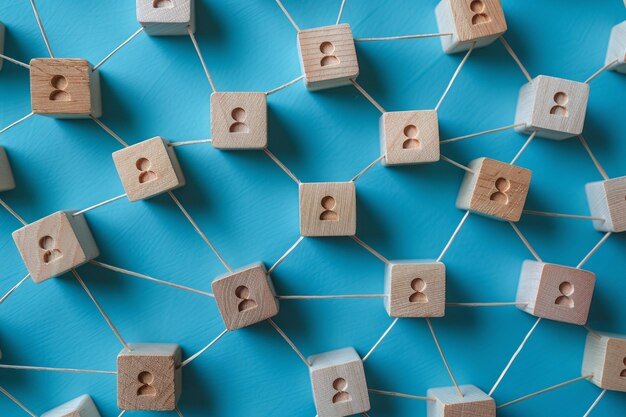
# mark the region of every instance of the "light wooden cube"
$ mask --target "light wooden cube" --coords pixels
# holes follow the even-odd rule
[[[556,140],[562,140],[582,133],[587,108],[589,93],[589,84],[558,78],[541,75],[521,87],[518,100],[515,120],[515,124],[525,124],[514,129],[527,135],[537,130],[536,136]]]
[[[267,97],[265,93],[255,92],[218,92],[211,94],[211,119],[212,145],[218,149],[264,149],[267,145]]]
[[[494,400],[488,395],[474,385],[463,385],[459,387],[464,397],[460,397],[455,387],[432,388],[427,391],[427,396],[436,400],[427,402],[427,417],[496,417],[496,405]]]
[[[350,80],[358,77],[359,69],[352,31],[349,24],[335,25],[300,31],[297,35],[298,49],[306,87],[310,90],[318,90],[351,84]]]
[[[440,157],[439,130],[437,110],[422,110],[417,111],[385,112],[379,120],[379,124],[381,147],[381,153],[385,156],[382,162],[386,165],[393,165],[412,164],[438,161]]]
[[[15,188],[15,183],[11,168],[6,152],[4,148],[0,147],[0,191],[6,191],[11,190]]]
[[[60,211],[25,226],[15,231],[12,235],[21,256],[34,282],[40,283],[52,277],[60,275],[93,259],[99,255],[99,250],[94,240],[85,218],[82,214],[74,216],[75,211]]]
[[[527,260],[523,262],[518,286],[516,302],[528,304],[516,306],[520,309],[534,316],[569,323],[580,325],[586,324],[595,286],[595,273],[588,271],[559,265]]]
[[[175,409],[181,393],[182,385],[181,350],[178,344],[154,344],[132,343],[128,345],[131,350],[122,350],[117,358],[118,377],[117,375],[118,409],[123,410],[166,411]]]
[[[264,265],[259,263],[229,274],[224,275],[215,279],[212,284],[212,289],[221,315],[227,330],[234,330],[254,324],[272,317],[278,314],[279,308],[278,301],[275,296],[275,291],[270,277],[266,270]]]
[[[468,167],[476,173],[466,173],[463,180],[456,203],[457,208],[470,211],[503,220],[517,222],[521,216],[529,189],[532,174],[530,170],[488,158],[479,158],[471,162]]]
[[[62,405],[44,413],[39,417],[101,417],[93,401],[89,395],[83,395]]]
[[[173,148],[169,146],[167,140],[158,136],[112,153],[114,163],[130,202],[151,198],[162,193],[178,188],[185,185],[185,178]]]
[[[194,34],[195,32],[195,0],[136,0],[136,13],[138,22],[145,28],[145,32],[149,35],[158,36],[188,35],[188,26]]]
[[[384,301],[385,307],[390,317],[441,317],[445,315],[446,271],[443,263],[432,260],[416,260],[414,261],[393,261],[386,266],[385,279],[385,297]]]
[[[334,182],[330,183],[303,183],[299,185],[300,215],[300,232],[302,236],[354,236],[356,232],[356,192],[354,182]]]
[[[0,21],[0,54],[4,54],[4,45],[5,31],[5,27]],[[0,70],[2,70],[4,59],[0,58]]]
[[[469,50],[472,44],[476,43],[475,48],[486,46],[492,43],[507,30],[507,25],[502,7],[499,0],[443,0],[437,5],[435,10],[439,33],[452,33],[452,36],[440,36],[441,41],[444,52],[450,54]]]
[[[605,62],[606,66],[615,61],[618,61],[609,67],[609,69],[623,73],[626,73],[626,21],[614,26],[611,32]]]
[[[355,350],[350,347],[320,354],[309,357],[310,368],[310,376],[315,406],[319,417],[340,417],[367,412],[370,408],[370,403],[363,365],[361,358]]]
[[[589,333],[587,337],[582,368],[582,376],[593,374],[591,381],[599,387],[608,390],[626,392],[626,335],[621,335],[606,333]]]
[[[44,115],[59,118],[79,118],[100,117],[102,113],[99,70],[94,71],[90,63],[82,59],[47,59],[38,58],[30,60],[30,81],[32,110],[34,114]]]
[[[593,224],[596,230],[606,232],[621,232],[626,231],[626,176],[622,177],[596,182],[586,184],[586,190],[587,198],[592,217],[604,218],[604,221],[594,219]]]

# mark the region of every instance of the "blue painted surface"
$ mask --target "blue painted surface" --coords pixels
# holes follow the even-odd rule
[[[297,186],[262,152],[223,153],[204,145],[176,149],[189,184],[176,193],[228,261],[237,268],[259,260],[272,265],[298,237]],[[131,144],[159,134],[174,141],[209,138],[209,87],[189,38],[152,38],[142,34],[101,67],[105,123]],[[315,416],[306,367],[268,324],[230,333],[184,370],[184,388],[180,406],[184,416]],[[8,149],[18,188],[1,196],[29,222],[61,209],[81,209],[124,192],[109,155],[120,145],[91,121],[61,121],[36,116],[0,136],[0,145]],[[303,181],[347,181],[379,155],[377,110],[351,87],[309,94],[300,83],[269,97],[270,149]],[[120,344],[73,277],[66,276],[37,285],[29,281],[0,306],[0,345],[4,363],[114,371]],[[463,172],[443,162],[415,167],[387,168],[378,165],[358,180],[358,236],[390,259],[429,258],[438,256],[463,214],[453,206]],[[198,5],[198,39],[219,91],[267,91],[300,75],[294,30],[273,1],[201,0]],[[101,251],[101,261],[206,291],[224,269],[167,197],[131,204],[124,199],[86,214]],[[583,81],[602,65],[611,27],[626,18],[622,1],[517,2],[504,0],[509,41],[530,72]],[[177,342],[187,358],[224,329],[214,300],[85,265],[80,272],[126,340],[136,342]],[[436,38],[356,45],[361,69],[359,83],[389,111],[433,108],[463,55],[445,56]],[[531,256],[508,224],[471,216],[446,256],[449,301],[513,301],[521,262]],[[449,308],[445,318],[432,321],[458,382],[475,384],[488,391],[535,319],[513,307],[473,309]],[[523,76],[500,43],[474,52],[440,109],[441,137],[448,138],[511,124]],[[382,293],[384,265],[348,238],[305,240],[272,275],[279,294]],[[353,345],[363,356],[391,322],[380,300],[283,301],[276,321],[306,355]],[[56,55],[98,61],[137,29],[132,0],[74,1],[39,2],[40,13]],[[423,320],[401,320],[365,365],[370,388],[424,395],[429,387],[451,385],[426,325]],[[579,142],[535,139],[518,163],[534,171],[527,209],[587,214],[583,184],[601,178]],[[494,395],[500,404],[579,375],[586,331],[582,328],[544,320]],[[93,396],[103,416],[117,416],[115,376],[0,370],[0,384],[38,414],[86,392]],[[610,176],[626,175],[623,117],[626,103],[626,77],[609,71],[593,81],[584,135]],[[356,38],[437,32],[433,0],[374,2],[348,0],[342,21],[351,23]],[[626,333],[626,238],[615,234],[586,265],[599,278],[589,320],[593,328]],[[519,226],[545,261],[575,266],[602,236],[587,221],[524,217]],[[584,381],[501,410],[500,416],[582,416],[601,390]],[[0,4],[0,18],[8,28],[5,53],[22,61],[47,55],[28,1]],[[526,138],[508,131],[442,146],[442,153],[464,164],[481,155],[510,161]],[[28,72],[7,62],[0,75],[0,127],[30,112]],[[21,225],[0,209],[0,295],[9,290],[26,272],[10,234]],[[284,1],[302,29],[334,23],[340,0]],[[424,402],[373,395],[371,416],[426,416]],[[592,415],[621,416],[626,406],[626,394],[609,392]],[[19,416],[26,414],[0,395],[0,415]]]

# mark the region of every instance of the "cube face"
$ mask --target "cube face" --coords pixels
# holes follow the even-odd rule
[[[586,343],[582,369],[583,376],[593,374],[592,382],[601,388],[614,391],[626,392],[626,335],[620,335],[598,332],[588,334]]]
[[[359,73],[356,51],[350,25],[346,24],[335,25],[307,30],[298,32],[297,38],[301,64],[305,79],[305,85],[310,90],[316,90],[335,87],[350,84],[350,79],[356,79]]]
[[[356,351],[351,347],[324,353],[309,357],[310,369],[310,376],[315,406],[319,417],[341,417],[365,412],[370,409],[370,405],[366,380],[362,360]]]
[[[147,34],[155,36],[165,36],[188,35],[188,27],[195,33],[195,0],[136,0],[136,12],[138,22],[144,27]]]
[[[79,118],[100,117],[102,113],[101,105],[99,71],[92,71],[92,66],[88,61],[80,59],[31,59],[30,64],[31,102],[33,113],[43,115],[61,118]]]
[[[493,217],[498,219],[515,222],[520,219],[529,189],[532,174],[531,170],[487,158],[480,158],[470,162],[469,167],[474,173],[466,173],[456,202],[458,208]]]
[[[496,405],[494,400],[489,396],[478,388],[472,385],[463,385],[459,387],[464,397],[460,397],[455,387],[436,388],[427,390],[427,397],[436,399],[434,401],[428,401],[427,410],[427,417],[496,417]]]
[[[353,181],[337,183],[303,183],[299,185],[300,215],[300,232],[302,236],[352,236],[356,234],[356,191]]]
[[[15,183],[11,168],[6,152],[4,148],[0,147],[0,191],[6,191],[11,190],[15,188]]]
[[[62,405],[44,413],[39,417],[101,417],[93,401],[89,395],[83,395]]]
[[[589,94],[589,84],[540,75],[524,86],[520,90],[515,119],[516,124],[523,122],[524,126],[516,127],[516,131],[529,134],[537,130],[537,136],[551,139],[560,140],[582,134]]]
[[[167,411],[175,409],[180,395],[182,378],[180,365],[181,361],[181,350],[178,344],[144,344],[129,344],[130,350],[124,350],[119,354],[117,359],[118,375],[117,379],[118,395],[118,409],[123,410]]]
[[[517,307],[535,316],[563,322],[581,325],[586,324],[595,286],[595,274],[589,271],[558,265],[527,260],[523,262],[517,294],[517,303],[528,303]]]
[[[149,198],[184,185],[185,180],[174,150],[167,145],[168,141],[160,137],[155,137],[115,152],[111,155],[127,195],[130,202]]]
[[[264,149],[267,145],[267,96],[263,93],[246,92],[240,93],[228,92],[224,93],[212,93],[211,98],[211,117],[212,145],[218,149]]]
[[[55,276],[60,275],[89,261],[100,254],[83,214],[74,217],[75,211],[61,211],[48,216],[13,232],[13,238],[28,270],[34,282],[39,283]]]
[[[271,280],[263,264],[256,264],[234,273],[225,275],[214,280],[212,286],[219,310],[227,330],[234,330],[254,324],[272,317],[278,313],[279,307]]]
[[[594,226],[597,230],[605,232],[622,232],[626,231],[626,176],[587,184],[586,189],[587,198],[592,216],[605,219],[604,221],[598,220],[593,221]]]
[[[613,64],[608,68],[622,73],[626,73],[626,21],[625,21],[613,27],[610,37],[605,62],[606,65]]]
[[[433,261],[409,261],[401,262],[393,261],[386,267],[385,280],[385,307],[390,317],[441,317],[445,315],[445,296],[446,290],[445,267],[444,263]]]
[[[435,110],[419,111],[387,112],[381,116],[379,123],[381,146],[381,153],[386,155],[382,162],[386,165],[412,164],[438,161],[440,157],[439,134],[438,118]]]
[[[499,0],[442,0],[436,7],[435,12],[440,33],[452,33],[452,36],[442,36],[441,40],[444,53],[455,53],[468,50],[475,41],[475,48],[489,45],[508,29],[503,10]]]

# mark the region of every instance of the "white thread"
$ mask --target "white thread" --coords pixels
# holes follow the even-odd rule
[[[453,165],[463,170],[472,174],[475,174],[475,171],[474,171],[470,168],[463,165],[443,155],[440,155],[440,159]]]
[[[432,325],[429,318],[425,318],[434,341],[442,359],[448,373],[460,397],[463,397],[463,394],[460,389],[450,367],[441,347]]]
[[[1,304],[18,288],[30,277],[30,273],[29,273],[23,278],[13,287],[1,298],[0,299],[0,304]]]
[[[565,218],[578,219],[591,220],[602,221],[606,221],[606,219],[591,216],[579,215],[566,214],[547,212],[541,211],[527,210],[523,210],[523,214],[551,217]]]
[[[363,96],[375,106],[380,112],[384,114],[386,112],[384,108],[366,92],[354,79],[350,79],[351,82]]]
[[[591,374],[589,375],[583,376],[561,383],[540,391],[533,393],[512,401],[506,403],[496,407],[498,409],[500,409],[520,402],[550,391],[566,386],[584,379],[588,379],[594,376]]]
[[[607,64],[602,67],[587,79],[584,83],[588,84],[592,81],[603,72],[616,63],[620,60],[616,59],[615,60]]]
[[[332,299],[357,299],[361,298],[365,299],[376,298],[383,298],[386,296],[383,294],[351,294],[347,295],[290,295],[276,296],[277,299],[284,300],[299,300]]]
[[[97,64],[93,67],[92,71],[95,71],[102,65],[117,52],[131,41],[137,36],[144,30],[143,26],[139,29],[126,40],[111,52],[103,59]]]
[[[35,371],[50,371],[54,372],[77,373],[85,373],[102,374],[115,375],[118,373],[114,371],[86,370],[84,369],[62,368],[50,367],[28,366],[16,365],[0,364],[0,369],[28,370]]]
[[[341,20],[345,5],[346,1],[347,0],[342,0],[338,16],[336,20],[336,25],[340,25],[339,24]]]
[[[203,348],[195,354],[190,357],[181,363],[180,367],[184,367],[202,354],[208,349],[212,346],[222,337],[228,332],[228,329],[226,329],[223,331]]]
[[[199,58],[201,62],[201,64],[209,82],[213,92],[217,92],[217,90],[214,83],[207,66],[205,62],[194,34],[190,27],[188,25],[187,29],[188,33],[193,44]]]
[[[583,417],[588,417],[598,404],[602,398],[603,398],[607,391],[607,389],[603,389],[603,390],[592,404]]]
[[[0,134],[1,134],[7,131],[13,127],[28,119],[29,118],[35,114],[31,112],[32,113],[30,113],[14,122],[4,128],[0,130]]]
[[[383,37],[358,38],[353,39],[356,42],[366,42],[389,41],[396,40],[417,39],[437,37],[450,36],[453,34],[451,33],[436,33],[432,34],[428,34],[408,35],[399,36]]]
[[[529,73],[523,65],[517,55],[513,50],[506,40],[501,35],[499,38],[501,42],[517,64],[529,82],[532,82],[532,79]]]
[[[263,148],[263,150],[280,168],[288,175],[298,184],[301,184],[301,182],[292,172],[292,171],[287,168],[269,149],[265,148]]]
[[[25,220],[12,209],[4,200],[0,199],[0,205],[6,209],[12,216],[25,226],[28,224]]]
[[[609,178],[606,172],[592,152],[586,141],[582,135],[578,135],[578,137],[591,159],[594,164],[603,178],[605,179],[603,180],[608,180]]]
[[[529,242],[522,233],[519,229],[514,223],[509,221],[509,223],[521,240],[538,262],[543,262],[541,258],[540,258],[538,254],[530,244]]]
[[[212,143],[212,139],[202,139],[200,140],[187,141],[175,142],[170,142],[166,145],[170,147],[175,147],[191,145],[197,144],[208,143]]]
[[[281,90],[290,86],[303,79],[305,75],[301,75],[293,80],[276,88],[269,91],[264,94],[267,96],[273,94]]]
[[[125,194],[120,195],[96,204],[85,209],[73,213],[73,216],[77,216],[94,209],[105,205],[123,198],[127,196],[126,192]]]
[[[398,322],[399,318],[395,318],[393,321],[377,341],[372,347],[367,354],[363,357],[362,361],[365,362],[382,342],[384,339],[386,337],[396,324]]]
[[[291,340],[277,324],[270,318],[266,320],[270,323],[270,324],[288,344],[300,358],[309,368],[311,365],[309,362],[295,345]]]
[[[276,262],[267,272],[268,275],[272,273],[285,259],[302,241],[304,236],[300,236],[296,242],[279,258]]]
[[[0,58],[4,59],[12,63],[30,70],[30,65],[26,64],[22,62],[7,56],[3,54],[0,54]]]
[[[429,401],[436,401],[436,399],[434,398],[413,395],[400,393],[396,392],[385,391],[372,389],[368,389],[368,392],[381,395],[393,396],[418,400]]]
[[[355,182],[358,179],[379,162],[385,158],[384,154],[377,158],[372,162],[368,165],[360,172],[354,177],[351,180],[351,182]]]
[[[528,138],[516,155],[513,159],[510,164],[513,165],[521,156],[536,135],[537,131],[533,131],[533,132]]]
[[[300,29],[291,16],[280,0],[276,0],[276,2],[283,12],[288,19],[296,30],[298,32],[300,32]]]
[[[457,227],[450,238],[442,251],[436,261],[437,262],[441,262],[441,261],[455,239],[468,217],[470,213],[469,209],[468,211],[466,211],[466,212],[457,226]]]
[[[51,47],[45,31],[41,21],[40,18],[37,8],[34,2],[34,0],[30,0],[31,5],[33,9],[36,20],[44,40],[47,49],[51,58],[55,58],[51,49]]]
[[[18,400],[2,387],[0,385],[0,392],[1,392],[8,398],[21,408],[27,413],[29,414],[33,417],[37,417],[36,415],[27,408]]]
[[[466,139],[477,137],[482,135],[494,133],[525,125],[525,123],[518,123],[498,128],[492,129],[472,134],[457,137],[449,139],[441,140],[439,144],[445,144],[454,142]]]
[[[125,147],[126,147],[130,146],[116,134],[113,131],[97,118],[94,117],[90,115],[91,119],[95,122],[104,130],[121,144]]]
[[[355,235],[349,237],[353,238],[352,239],[364,248],[375,256],[386,264],[390,264],[390,261],[385,257],[377,251],[375,250],[360,239]]]
[[[464,57],[454,73],[444,92],[442,96],[435,107],[434,111],[438,111],[439,108],[447,95],[453,84],[472,52],[474,48],[476,43],[474,42]]]
[[[591,257],[602,245],[607,239],[611,236],[612,232],[607,232],[601,239],[592,249],[581,261],[576,267],[576,269],[580,269]]]

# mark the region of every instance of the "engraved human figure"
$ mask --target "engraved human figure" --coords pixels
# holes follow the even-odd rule
[[[574,300],[570,297],[574,292],[574,285],[569,282],[565,281],[559,285],[559,292],[562,294],[555,299],[555,304],[565,306],[569,308],[574,308]]]
[[[156,388],[152,385],[154,381],[154,376],[150,372],[144,371],[139,374],[137,378],[142,385],[138,388],[137,392],[137,396],[143,397],[147,396],[152,397],[156,396]]]
[[[625,367],[621,372],[619,377],[626,378],[626,357],[624,357],[623,362],[623,363]]]
[[[258,305],[256,301],[250,298],[250,291],[248,287],[242,285],[235,288],[235,294],[237,298],[241,300],[238,304],[238,311],[241,312],[250,310],[256,308]]]
[[[240,107],[236,107],[238,108],[233,109],[231,113],[231,117],[235,121],[230,125],[229,132],[234,133],[249,133],[250,131],[249,126],[245,122],[247,114],[245,110]]]
[[[418,138],[419,130],[415,125],[409,124],[404,128],[403,132],[406,139],[403,141],[402,148],[405,149],[418,149],[422,146]]]
[[[42,258],[45,265],[59,259],[63,256],[61,251],[55,247],[56,245],[55,239],[51,236],[44,236],[39,240],[39,244],[40,248],[44,251]]]
[[[153,0],[152,5],[153,3],[153,8],[173,8],[174,6],[172,0]]]
[[[136,162],[136,168],[140,173],[138,179],[141,184],[149,182],[157,179],[158,177],[156,173],[150,169],[152,164],[150,160],[146,158],[139,158]]]
[[[54,101],[71,101],[71,96],[66,90],[69,83],[66,77],[62,75],[54,75],[50,80],[50,84],[53,89],[49,96],[49,100]]]
[[[504,205],[507,205],[509,201],[509,197],[506,193],[511,187],[510,181],[507,179],[502,177],[498,177],[495,182],[495,186],[497,191],[491,194],[490,200]]]
[[[324,55],[320,62],[321,67],[327,66],[331,66],[340,64],[339,58],[334,54],[335,50],[335,47],[333,43],[326,41],[320,45],[320,50]]]
[[[472,16],[472,25],[476,25],[483,24],[491,22],[491,18],[485,13],[486,6],[482,0],[474,0],[469,4],[470,10],[474,13]]]
[[[553,98],[555,104],[550,110],[550,114],[559,116],[564,117],[569,117],[569,112],[566,106],[569,100],[568,95],[564,92],[557,92]]]
[[[416,278],[411,281],[411,288],[415,291],[409,296],[409,301],[413,303],[428,303],[428,296],[424,292],[427,286],[426,282],[420,278]]]
[[[334,210],[336,206],[336,200],[331,196],[325,196],[321,201],[321,206],[325,209],[320,215],[320,220],[327,221],[338,221],[339,219],[337,212]]]
[[[336,392],[331,400],[333,404],[344,402],[351,401],[352,399],[351,395],[346,391],[348,384],[345,379],[340,377],[333,381],[333,387]]]

